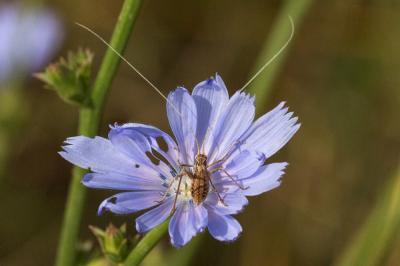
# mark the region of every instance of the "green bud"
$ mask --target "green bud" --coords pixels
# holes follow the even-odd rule
[[[90,86],[91,70],[93,58],[93,53],[88,50],[78,49],[77,53],[69,52],[67,58],[67,59],[62,58],[57,62],[48,66],[45,70],[46,71],[33,75],[45,83],[47,88],[55,90],[62,99],[69,103],[77,104],[83,106],[90,107],[91,103],[90,94]]]
[[[108,260],[114,263],[119,263],[123,262],[126,258],[128,254],[130,245],[130,241],[128,241],[126,234],[126,225],[124,224],[119,228],[115,227],[115,226],[111,224],[104,230],[97,227],[91,226],[89,227],[92,232],[96,237],[99,243],[103,253]]]

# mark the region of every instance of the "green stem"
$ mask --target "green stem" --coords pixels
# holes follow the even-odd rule
[[[140,264],[145,257],[153,248],[160,240],[168,230],[169,219],[156,227],[146,234],[143,238],[135,247],[129,255],[123,265],[126,266],[135,266]]]
[[[254,70],[250,73],[255,73],[264,65],[265,61],[274,56],[277,52],[287,40],[290,35],[291,28],[288,16],[292,17],[295,27],[298,28],[301,23],[306,12],[310,7],[312,0],[287,0],[274,22],[271,32],[264,45],[259,55]],[[266,103],[270,94],[272,87],[274,81],[281,70],[288,53],[288,47],[275,60],[275,61],[270,64],[266,70],[252,82],[248,89],[252,93],[256,95],[256,106],[258,106],[258,112],[262,111],[262,108]]]
[[[382,191],[375,206],[367,218],[365,223],[353,237],[352,241],[346,246],[341,255],[334,264],[340,266],[365,265],[381,265],[383,256],[384,256],[387,248],[390,247],[400,230],[400,165],[393,179],[388,182]]]
[[[80,223],[86,196],[86,191],[80,183],[82,176],[86,171],[80,168],[74,167],[64,215],[63,225],[58,250],[56,261],[56,266],[69,266],[74,265],[75,257],[75,247],[78,237]],[[79,123],[79,134],[92,137],[97,134],[99,127],[104,104],[107,93],[121,59],[110,49],[108,49],[103,59],[92,90],[92,98],[93,104],[92,108],[83,108],[80,110]],[[121,54],[126,46],[139,10],[141,0],[125,0],[123,5],[110,42],[111,46]]]

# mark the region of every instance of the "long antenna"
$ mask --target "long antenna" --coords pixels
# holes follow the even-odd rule
[[[121,59],[132,69],[147,83],[154,89],[155,89],[158,94],[169,103],[174,110],[182,119],[184,118],[182,114],[179,110],[156,86],[148,79],[134,66],[122,55],[113,47],[103,38],[98,34],[86,26],[77,22],[75,22],[76,25],[86,30],[90,33],[94,35],[96,37],[109,48]],[[193,135],[197,144],[197,146],[199,146],[198,142],[196,138],[196,132],[192,132]]]
[[[260,75],[262,71],[274,61],[285,49],[291,41],[293,37],[295,28],[294,27],[294,23],[291,16],[290,15],[288,16],[291,26],[291,33],[288,39],[282,47],[257,71],[253,76],[239,91],[243,91],[252,81]]]
[[[98,34],[86,26],[77,22],[75,22],[75,24],[82,28],[86,30],[95,36],[101,41],[109,48],[119,57],[132,69],[146,82],[154,89],[156,90],[156,91],[159,95],[173,106],[175,110],[176,111],[180,114],[178,110],[171,104],[166,96],[148,79],[134,66],[123,56],[114,48],[103,38]]]

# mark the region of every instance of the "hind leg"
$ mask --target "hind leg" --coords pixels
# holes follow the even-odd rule
[[[182,173],[178,175],[179,179],[177,190],[175,192],[175,196],[173,206],[170,212],[170,214],[171,216],[174,212],[176,208],[177,199],[180,192],[180,189],[182,178],[184,175],[184,173]]]
[[[216,192],[219,199],[224,206],[228,206],[227,205],[224,201],[224,200],[220,194],[211,180],[211,178],[209,181],[214,191]]]
[[[243,187],[243,185],[242,185],[235,180],[224,168],[220,167],[221,168],[217,168],[211,171],[210,174],[212,174],[219,171],[223,172],[226,176],[230,178],[232,182],[242,190],[245,190],[249,188],[250,187]]]

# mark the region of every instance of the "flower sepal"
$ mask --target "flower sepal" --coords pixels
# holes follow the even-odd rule
[[[55,90],[64,101],[82,106],[91,107],[90,88],[91,84],[90,80],[91,76],[91,71],[94,54],[88,50],[78,49],[78,52],[69,52],[67,58],[62,58],[57,62],[49,65],[43,72],[34,74],[34,76],[45,83],[47,88]]]
[[[132,241],[127,238],[126,229],[126,224],[124,224],[118,228],[113,225],[114,224],[109,224],[107,228],[104,230],[94,226],[89,227],[92,232],[96,237],[98,241],[102,251],[105,257],[111,262],[115,263],[119,263],[123,262],[126,258],[128,254],[130,249],[133,245]]]

